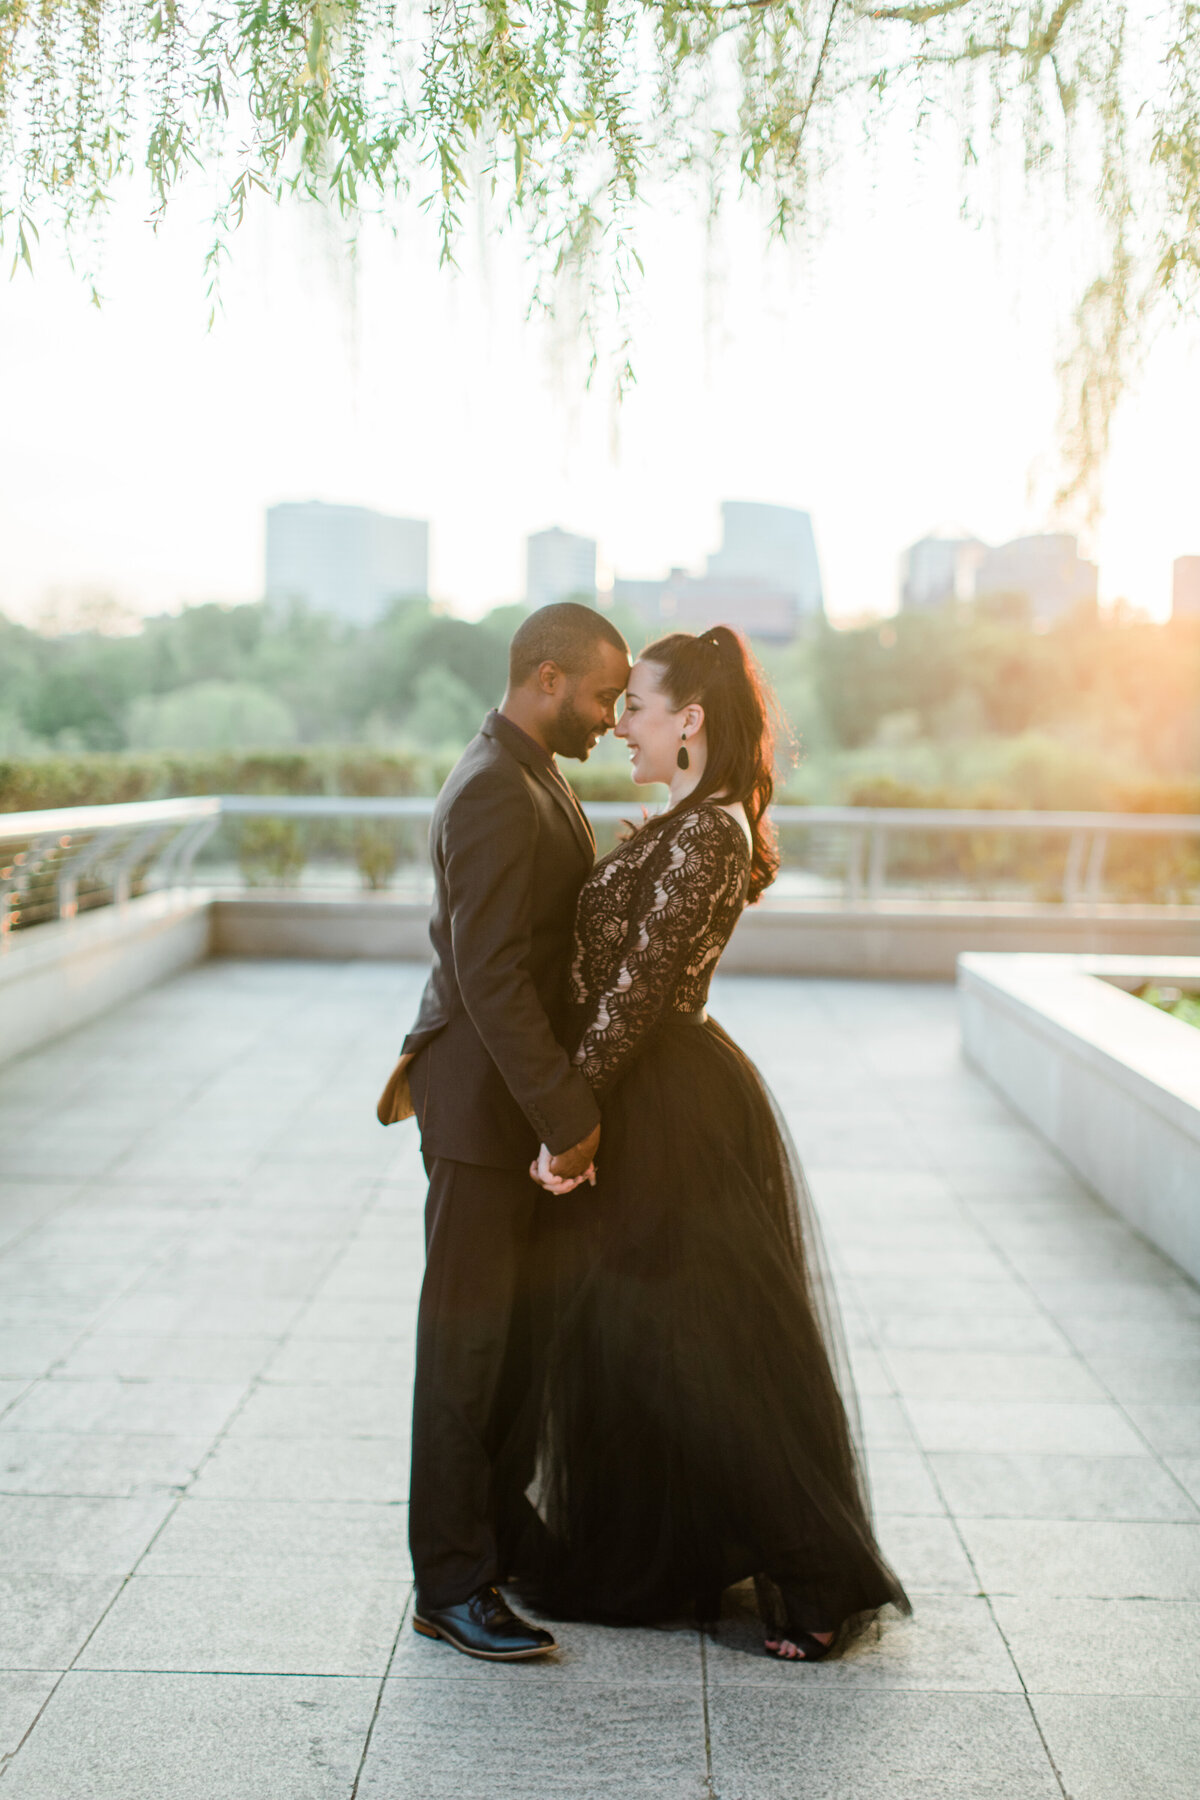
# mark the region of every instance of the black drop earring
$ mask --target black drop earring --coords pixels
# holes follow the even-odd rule
[[[686,733],[681,735],[681,744],[677,754],[677,766],[682,771],[687,771],[690,766],[690,760],[686,745]]]

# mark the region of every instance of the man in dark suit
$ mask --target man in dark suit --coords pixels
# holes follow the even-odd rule
[[[532,1472],[513,1436],[537,1355],[537,1308],[529,1277],[538,1209],[561,1204],[534,1183],[528,1172],[543,1143],[552,1154],[551,1173],[568,1180],[587,1172],[599,1143],[599,1109],[564,1047],[567,979],[576,901],[596,853],[590,826],[554,759],[556,753],[584,760],[614,719],[630,669],[628,647],[613,626],[592,608],[565,603],[541,608],[522,624],[511,643],[508,689],[448,777],[437,800],[430,837],[436,891],[430,931],[435,959],[415,1023],[403,1046],[430,1184],[426,1216],[427,1265],[419,1309],[410,1498],[410,1538],[417,1590],[414,1627],[477,1657],[512,1661],[554,1648],[553,1636],[513,1615],[498,1590],[507,1555],[532,1519],[524,1488]]]

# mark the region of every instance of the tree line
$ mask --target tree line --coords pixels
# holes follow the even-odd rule
[[[965,608],[897,617],[838,631],[827,626],[789,646],[757,645],[782,706],[781,748],[796,747],[793,796],[818,800],[872,797],[965,803],[1189,808],[1200,769],[1200,621],[1068,619],[1048,632]],[[358,626],[300,609],[200,604],[121,636],[94,630],[48,636],[0,617],[0,756],[23,763],[65,762],[77,770],[97,759],[212,758],[249,751],[292,757],[306,767],[316,746],[355,750],[355,764],[398,757],[444,766],[504,692],[507,644],[525,609],[505,606],[474,622],[456,618],[423,599],[395,603],[375,625]],[[612,782],[624,767],[620,746],[607,744],[590,776]],[[633,616],[617,617],[635,652],[647,635]],[[63,804],[77,797],[64,773]]]

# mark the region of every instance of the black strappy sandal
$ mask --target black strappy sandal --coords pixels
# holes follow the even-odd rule
[[[798,1656],[789,1656],[780,1649],[772,1649],[764,1639],[764,1649],[767,1655],[774,1659],[790,1663],[807,1663],[818,1662],[826,1657],[835,1649],[837,1642],[836,1631],[826,1644],[819,1637],[807,1632],[787,1630],[777,1642],[791,1642],[802,1654]]]

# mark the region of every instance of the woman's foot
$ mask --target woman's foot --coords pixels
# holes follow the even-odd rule
[[[818,1661],[832,1648],[835,1632],[819,1633],[797,1633],[795,1638],[766,1638],[763,1645],[768,1654],[780,1660],[797,1661]]]

